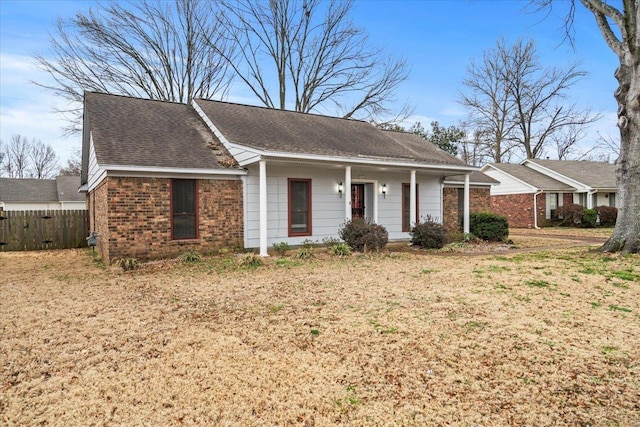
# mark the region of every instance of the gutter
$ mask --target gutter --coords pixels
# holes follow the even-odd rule
[[[541,228],[538,226],[537,217],[537,196],[543,193],[543,191],[542,190],[538,190],[533,196],[534,219],[534,229],[540,230],[539,229]]]

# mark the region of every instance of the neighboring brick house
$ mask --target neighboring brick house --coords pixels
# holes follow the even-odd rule
[[[127,256],[143,260],[176,256],[187,251],[212,252],[222,247],[257,248],[262,256],[275,243],[301,244],[308,239],[316,242],[337,237],[340,226],[352,218],[361,217],[385,226],[391,240],[408,239],[410,226],[425,215],[436,218],[455,217],[452,223],[458,224],[459,207],[486,205],[487,183],[468,178],[479,169],[468,165],[414,134],[381,130],[367,122],[199,99],[183,104],[87,92],[84,108],[82,183],[88,197],[91,230],[97,233],[97,250],[106,263]],[[447,203],[455,204],[455,213],[444,215],[443,188],[462,189],[463,204],[447,195]],[[465,187],[470,199],[464,202]],[[463,219],[463,229],[469,226]]]
[[[508,217],[510,227],[535,228],[547,225],[550,221],[558,218],[557,207],[569,204],[579,204],[588,209],[603,205],[616,207],[616,188],[615,165],[604,162],[547,160],[530,159],[518,164],[495,163],[482,166],[481,171],[501,183],[491,187],[491,210]]]
[[[444,178],[443,193],[443,225],[449,230],[462,230],[464,199],[464,175],[457,175]],[[491,211],[491,205],[490,190],[493,185],[500,184],[496,180],[476,170],[470,176],[470,212]]]

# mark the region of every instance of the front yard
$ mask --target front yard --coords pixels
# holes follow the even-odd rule
[[[515,241],[528,250],[516,253],[425,255],[408,251],[344,258],[320,256],[310,260],[270,258],[263,267],[239,267],[235,254],[206,258],[196,264],[185,265],[172,261],[148,264],[133,273],[97,265],[86,250],[31,253],[0,253],[0,425],[77,425],[328,426],[332,425],[581,426],[640,426],[640,257],[596,254],[583,248],[543,250],[514,236]]]

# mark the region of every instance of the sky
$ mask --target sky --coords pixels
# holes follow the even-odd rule
[[[420,122],[427,128],[432,119],[444,126],[458,125],[467,113],[457,102],[470,61],[481,59],[483,52],[495,47],[497,40],[502,39],[509,43],[523,37],[536,41],[541,64],[545,67],[565,67],[577,61],[589,75],[574,85],[569,93],[570,101],[580,106],[602,114],[602,118],[588,129],[587,136],[581,143],[581,150],[586,150],[596,142],[599,135],[619,139],[616,124],[616,105],[613,94],[617,84],[613,74],[619,62],[599,32],[592,15],[579,5],[574,26],[576,43],[563,42],[562,15],[568,2],[556,2],[558,7],[549,14],[538,13],[525,9],[526,1],[492,0],[356,0],[351,17],[354,24],[368,33],[371,44],[406,59],[411,69],[410,77],[397,92],[398,110],[407,101],[413,108],[413,114],[406,123]],[[0,139],[6,142],[16,133],[51,145],[59,156],[61,165],[81,146],[81,135],[64,135],[64,118],[54,110],[65,107],[62,101],[31,82],[48,82],[48,76],[38,68],[33,58],[36,53],[47,57],[57,18],[67,18],[94,5],[95,1],[85,0],[66,1],[60,0],[0,0]],[[251,103],[240,89],[232,89],[227,101]]]

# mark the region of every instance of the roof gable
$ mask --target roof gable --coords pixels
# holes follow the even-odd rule
[[[193,109],[189,105],[169,102],[135,98],[91,92],[85,92],[85,119],[94,143],[96,157],[99,165],[119,165],[145,167],[196,169],[221,169],[234,164],[226,150]],[[86,132],[84,144],[88,145]]]
[[[573,187],[545,175],[521,164],[493,163],[486,166],[491,167],[511,176],[519,181],[529,185],[541,191],[574,191]]]
[[[334,157],[353,157],[440,165],[467,166],[464,162],[454,157],[414,134],[403,132],[383,131],[366,122],[325,116],[199,99],[195,103],[228,142],[262,151]]]
[[[549,159],[528,159],[523,162],[524,165],[530,167],[541,166],[535,169],[543,172],[546,169],[588,187],[599,189],[597,188],[609,189],[617,187],[616,180],[616,165],[605,162],[589,161],[547,160]]]

